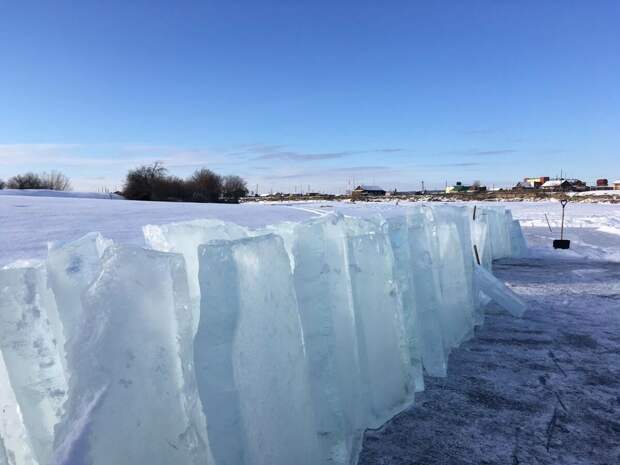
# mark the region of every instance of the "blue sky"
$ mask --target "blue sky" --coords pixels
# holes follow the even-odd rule
[[[59,169],[70,175],[77,190],[119,186],[128,168],[161,159],[174,174],[185,175],[202,165],[224,174],[240,174],[261,191],[301,189],[343,191],[349,184],[365,182],[400,189],[443,186],[445,182],[480,180],[487,184],[510,185],[526,175],[556,175],[563,169],[568,175],[592,181],[598,177],[620,178],[620,2],[613,0],[321,1],[61,1],[0,0],[0,179],[22,171]]]

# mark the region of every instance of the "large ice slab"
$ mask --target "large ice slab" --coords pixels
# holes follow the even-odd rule
[[[318,219],[298,225],[294,232],[291,252],[294,258],[294,281],[304,335],[304,340],[308,363],[308,374],[317,426],[318,436],[324,456],[324,463],[349,464],[351,457],[355,457],[361,446],[362,432],[365,426],[365,419],[362,414],[363,407],[360,364],[358,350],[357,323],[348,268],[344,219],[337,215],[329,215]]]
[[[199,407],[192,365],[192,319],[184,264],[181,256],[126,246],[111,246],[104,253],[101,275],[82,297],[83,310],[78,335],[70,340],[67,350],[68,369],[71,374],[66,412],[56,434],[54,464],[125,465],[147,464],[152,465],[194,465],[210,463],[203,417],[198,415]]]
[[[402,308],[402,316],[410,361],[412,375],[414,379],[414,384],[417,391],[423,391],[424,385],[422,363],[422,329],[418,320],[418,305],[415,298],[414,276],[413,272],[408,220],[405,216],[389,217],[384,226],[392,248],[394,260],[393,265],[393,277],[397,284],[401,296]]]
[[[459,233],[455,222],[445,221],[438,221],[436,226],[439,252],[438,269],[442,298],[439,315],[443,330],[444,346],[448,352],[456,347],[472,335],[476,321],[471,283],[470,262],[472,258],[464,255],[463,238]],[[469,245],[471,241],[467,240],[467,252],[471,251]]]
[[[357,327],[357,331],[362,388],[367,418],[366,425],[373,428],[378,427],[398,412],[413,402],[415,389],[415,373],[412,367],[402,313],[402,301],[393,275],[394,261],[389,241],[383,233],[373,234],[352,235],[347,237],[347,255]]]
[[[425,370],[432,376],[445,376],[447,368],[447,357],[440,317],[441,295],[440,280],[437,266],[439,255],[436,231],[432,225],[433,217],[429,207],[422,206],[409,211],[407,217],[408,235],[411,261],[410,268],[412,283],[412,293],[415,305],[415,316],[417,324],[416,335]]]
[[[474,274],[476,286],[487,296],[493,301],[516,317],[521,317],[525,312],[527,308],[526,304],[508,287],[504,283],[500,281],[487,270],[484,267],[476,266]]]
[[[75,241],[63,244],[55,243],[49,244],[48,255],[46,266],[48,278],[48,285],[53,292],[58,310],[58,320],[54,329],[58,345],[61,349],[64,365],[66,356],[65,349],[66,341],[78,336],[79,329],[78,325],[82,318],[82,306],[81,297],[83,293],[98,277],[101,270],[101,258],[105,249],[112,243],[97,233],[91,233]]]
[[[511,249],[511,257],[516,258],[525,256],[527,253],[527,244],[518,220],[512,220],[510,227]]]
[[[289,261],[281,238],[271,234],[241,240],[212,242],[199,248],[201,296],[201,318],[194,345],[195,363],[200,396],[208,422],[208,436],[217,465],[315,465],[321,462],[307,373],[303,334],[301,329]]]
[[[13,396],[17,405],[10,405],[3,420],[8,422],[2,429],[4,446],[9,454],[15,454],[22,463],[35,462],[46,465],[51,458],[55,427],[60,419],[66,397],[67,387],[61,354],[55,338],[54,322],[58,320],[53,294],[47,289],[45,268],[40,264],[26,264],[0,269],[0,349],[6,378],[0,380],[2,398],[10,401]]]
[[[11,385],[8,372],[1,351],[0,354],[0,404],[1,408],[0,419],[0,464],[5,465],[38,465],[38,462],[34,454],[31,442],[23,420],[15,394]]]

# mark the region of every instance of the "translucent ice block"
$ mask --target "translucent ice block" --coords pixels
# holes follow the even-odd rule
[[[367,425],[374,428],[378,427],[398,412],[413,402],[415,389],[415,378],[411,364],[402,312],[402,304],[398,287],[393,275],[394,265],[392,251],[389,241],[384,234],[377,233],[347,237],[347,253],[357,327],[357,333],[363,390],[367,407]]]
[[[232,241],[215,241],[199,248],[201,299],[201,318],[194,345],[196,371],[200,396],[208,422],[209,440],[217,465],[314,465],[320,462],[321,452],[318,442],[307,374],[306,355],[289,261],[281,238],[273,234]]]
[[[101,275],[82,297],[83,311],[79,334],[68,342],[68,367],[71,374],[66,412],[56,432],[55,465],[70,465],[88,460],[89,465],[134,465],[138,464],[161,465],[194,465],[212,463],[206,441],[206,430],[197,394],[192,364],[191,347],[193,325],[183,258],[179,255],[127,246],[111,246],[104,253]]]
[[[329,215],[300,225],[295,230],[292,251],[295,263],[294,280],[303,330],[308,363],[309,379],[318,431],[325,463],[349,464],[352,457],[356,457],[360,448],[365,418],[361,418],[362,403],[360,382],[361,378],[356,330],[356,321],[351,292],[351,285],[347,264],[344,222],[340,216]]]
[[[52,315],[57,315],[53,296],[47,287],[45,269],[42,265],[33,265],[21,267],[6,267],[0,270],[0,348],[6,372],[6,379],[0,381],[3,385],[4,397],[13,395],[18,405],[9,407],[10,411],[11,423],[16,429],[9,432],[12,437],[6,438],[5,446],[23,456],[29,454],[28,449],[31,445],[33,457],[41,464],[47,464],[51,458],[54,428],[58,422],[63,410],[63,404],[66,398],[67,385],[59,348],[55,339]],[[27,436],[28,443],[21,447],[13,441],[13,435]],[[16,410],[20,413],[24,430],[16,417]]]
[[[247,236],[247,230],[235,224],[213,219],[203,219],[163,225],[147,225],[142,228],[147,245],[156,250],[168,252],[173,252],[182,254],[185,260],[185,265],[194,320],[197,325],[199,318],[200,287],[198,277],[198,246],[212,240],[237,239]]]
[[[520,317],[523,315],[527,308],[526,304],[509,288],[502,282],[481,266],[476,266],[474,274],[476,286],[488,297],[497,304],[515,316]]]
[[[60,327],[55,331],[59,346],[62,350],[64,364],[65,356],[65,341],[75,337],[79,331],[78,325],[82,318],[82,312],[81,295],[94,281],[98,277],[101,270],[101,257],[106,247],[112,242],[104,239],[99,233],[91,233],[75,241],[63,244],[55,243],[50,243],[46,263],[49,286],[53,292],[57,304]]]

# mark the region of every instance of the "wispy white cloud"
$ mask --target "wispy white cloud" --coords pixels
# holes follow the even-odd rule
[[[271,150],[265,150],[256,156],[256,160],[283,160],[295,162],[311,162],[316,161],[340,159],[357,155],[370,154],[384,154],[401,152],[405,150],[401,148],[386,148],[362,150],[350,150],[330,152],[310,153],[288,150],[284,150],[282,146],[276,146]]]

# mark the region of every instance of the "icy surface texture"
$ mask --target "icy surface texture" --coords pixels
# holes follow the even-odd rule
[[[341,216],[331,215],[299,225],[295,231],[292,252],[294,259],[294,280],[304,337],[308,367],[308,375],[317,423],[316,427],[324,458],[335,464],[348,464],[351,456],[356,456],[361,444],[361,434],[365,424],[361,414],[362,398],[361,373],[359,360],[355,309],[353,304],[349,274],[347,269],[346,244],[344,221]]]
[[[393,252],[393,275],[401,295],[402,311],[402,323],[404,327],[406,340],[408,348],[409,361],[416,391],[422,391],[424,387],[422,363],[421,335],[419,331],[418,308],[415,299],[414,276],[412,264],[412,253],[409,240],[409,226],[405,215],[386,219],[385,227]]]
[[[449,354],[483,322],[483,308],[491,301],[518,317],[526,307],[512,290],[492,275],[493,260],[527,254],[520,226],[504,208],[483,206],[405,205],[376,209],[358,205],[341,209],[349,215],[316,211],[317,217],[300,222],[278,222],[255,230],[213,219],[143,228],[148,249],[115,244],[94,233],[72,242],[50,245],[46,262],[21,261],[0,270],[0,465],[202,465],[355,464],[366,428],[375,428],[414,402],[414,392],[424,389],[424,375],[445,376]]]
[[[54,294],[58,310],[58,320],[56,324],[55,332],[58,344],[61,349],[64,365],[66,356],[65,351],[66,341],[71,339],[77,335],[79,322],[82,317],[82,310],[81,295],[98,276],[101,270],[101,257],[105,249],[110,245],[112,241],[106,241],[99,233],[91,233],[75,241],[65,244],[49,243],[48,257],[46,263],[48,278],[48,285]]]
[[[447,354],[444,348],[444,335],[442,330],[440,310],[441,304],[441,292],[439,274],[436,264],[439,258],[439,252],[432,211],[429,207],[423,206],[409,211],[407,217],[407,229],[411,260],[409,268],[413,288],[412,292],[415,308],[415,320],[417,324],[413,329],[416,333],[414,337],[419,342],[419,348],[425,370],[432,376],[445,376],[447,368]]]
[[[321,463],[306,369],[306,356],[289,261],[281,238],[274,235],[265,235],[231,242],[215,242],[200,247],[201,318],[194,346],[196,371],[200,396],[209,425],[208,434],[215,460],[218,465],[263,465],[314,464]]]
[[[26,426],[24,425],[15,394],[11,385],[8,372],[1,353],[0,354],[0,405],[2,409],[0,416],[0,464],[5,465],[14,465],[18,464],[37,465],[38,463],[34,455]]]
[[[69,395],[65,414],[57,430],[54,464],[133,465],[207,464],[206,433],[202,417],[197,415],[199,409],[192,364],[192,320],[184,264],[181,256],[127,246],[113,246],[106,249],[103,259],[101,274],[82,297],[83,310],[78,333],[68,344]]]
[[[2,412],[3,436],[4,446],[9,454],[21,457],[27,464],[29,455],[40,464],[48,464],[52,453],[54,428],[61,417],[63,403],[66,397],[67,386],[59,349],[56,341],[53,320],[57,318],[56,306],[53,294],[47,290],[45,268],[41,265],[29,267],[8,267],[0,270],[0,346],[5,374],[0,380],[2,397],[9,400],[13,395],[19,407],[9,406],[9,412]]]
[[[147,225],[142,228],[147,246],[159,251],[180,253],[184,256],[189,288],[189,294],[192,304],[194,322],[198,325],[199,315],[200,286],[198,279],[198,258],[197,253],[199,245],[207,243],[213,240],[236,239],[248,236],[246,228],[237,225],[214,219],[205,219],[162,225]]]
[[[389,241],[383,233],[355,235],[347,236],[348,268],[351,281],[353,300],[357,322],[358,349],[360,362],[363,396],[367,418],[366,425],[375,429],[413,401],[415,388],[414,371],[410,363],[411,358],[408,348],[402,312],[402,303],[396,282],[393,275],[394,260]]]
[[[522,230],[518,220],[513,220],[510,226],[511,242],[511,257],[524,257],[527,253],[527,246],[525,238]]]

